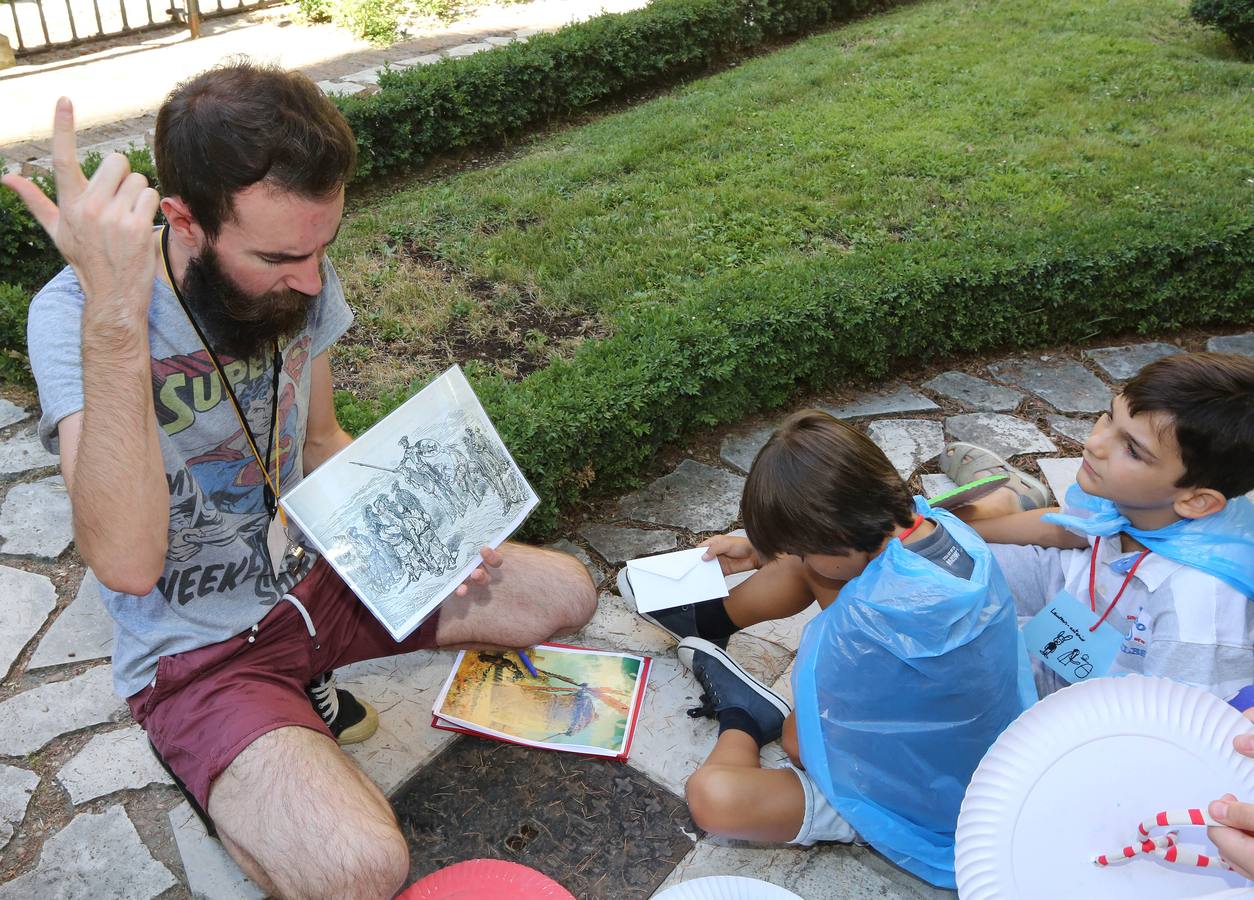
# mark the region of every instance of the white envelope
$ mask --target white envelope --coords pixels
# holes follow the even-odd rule
[[[648,612],[728,596],[728,591],[718,559],[701,560],[707,548],[694,548],[680,551],[631,560],[626,563],[632,590],[639,612]]]

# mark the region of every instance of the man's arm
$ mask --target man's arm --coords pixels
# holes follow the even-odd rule
[[[72,502],[74,533],[80,553],[108,588],[142,596],[150,591],[164,569],[167,541],[169,498],[153,409],[147,321],[156,264],[152,228],[159,198],[143,175],[131,172],[127,158],[115,153],[105,158],[89,182],[77,162],[72,105],[63,97],[57,104],[53,132],[53,159],[57,198],[56,204],[28,179],[5,174],[3,184],[17,193],[74,269],[84,294],[82,329],[83,412],[69,416],[59,424],[62,470]]]
[[[329,352],[323,352],[312,362],[310,403],[307,420],[306,438],[302,453],[303,472],[307,475],[341,449],[352,442],[352,437],[341,428],[335,415]]]
[[[1079,549],[1089,546],[1083,537],[1074,534],[1061,526],[1043,522],[1043,514],[1059,511],[1057,507],[1022,512],[989,518],[972,520],[967,522],[987,543],[1034,545],[1067,549]]]

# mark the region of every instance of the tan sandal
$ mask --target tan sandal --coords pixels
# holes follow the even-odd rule
[[[1037,508],[1047,507],[1050,499],[1050,491],[1042,482],[1023,471],[1014,467],[990,450],[965,442],[948,443],[938,458],[939,467],[955,484],[964,485],[994,475],[1004,474],[1009,476],[1003,485],[1030,501]]]

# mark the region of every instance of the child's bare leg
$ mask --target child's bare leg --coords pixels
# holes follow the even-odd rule
[[[748,579],[735,587],[724,602],[725,611],[732,622],[741,629],[766,621],[787,618],[804,610],[815,600],[815,592],[807,576],[808,569],[798,556],[783,556],[766,564]]]
[[[788,769],[763,769],[760,765],[760,749],[755,739],[744,731],[728,730],[722,733],[708,759],[690,778],[686,786],[687,801],[695,823],[705,831],[736,839],[781,843],[791,840],[800,832],[806,809],[804,790],[795,773]]]

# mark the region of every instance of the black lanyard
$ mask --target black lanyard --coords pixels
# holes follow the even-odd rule
[[[169,224],[166,224],[161,233],[161,247],[164,265],[172,290],[210,358],[221,383],[232,404],[251,450],[263,474],[263,499],[266,510],[272,520],[277,513],[286,522],[277,501],[279,492],[276,485],[279,473],[275,471],[275,480],[271,479],[270,472],[277,420],[279,387],[283,363],[282,355],[276,339],[273,350],[272,401],[269,429],[264,462],[245,414],[217,356],[183,296],[170,266],[168,251]],[[281,454],[277,464],[281,466]]]

